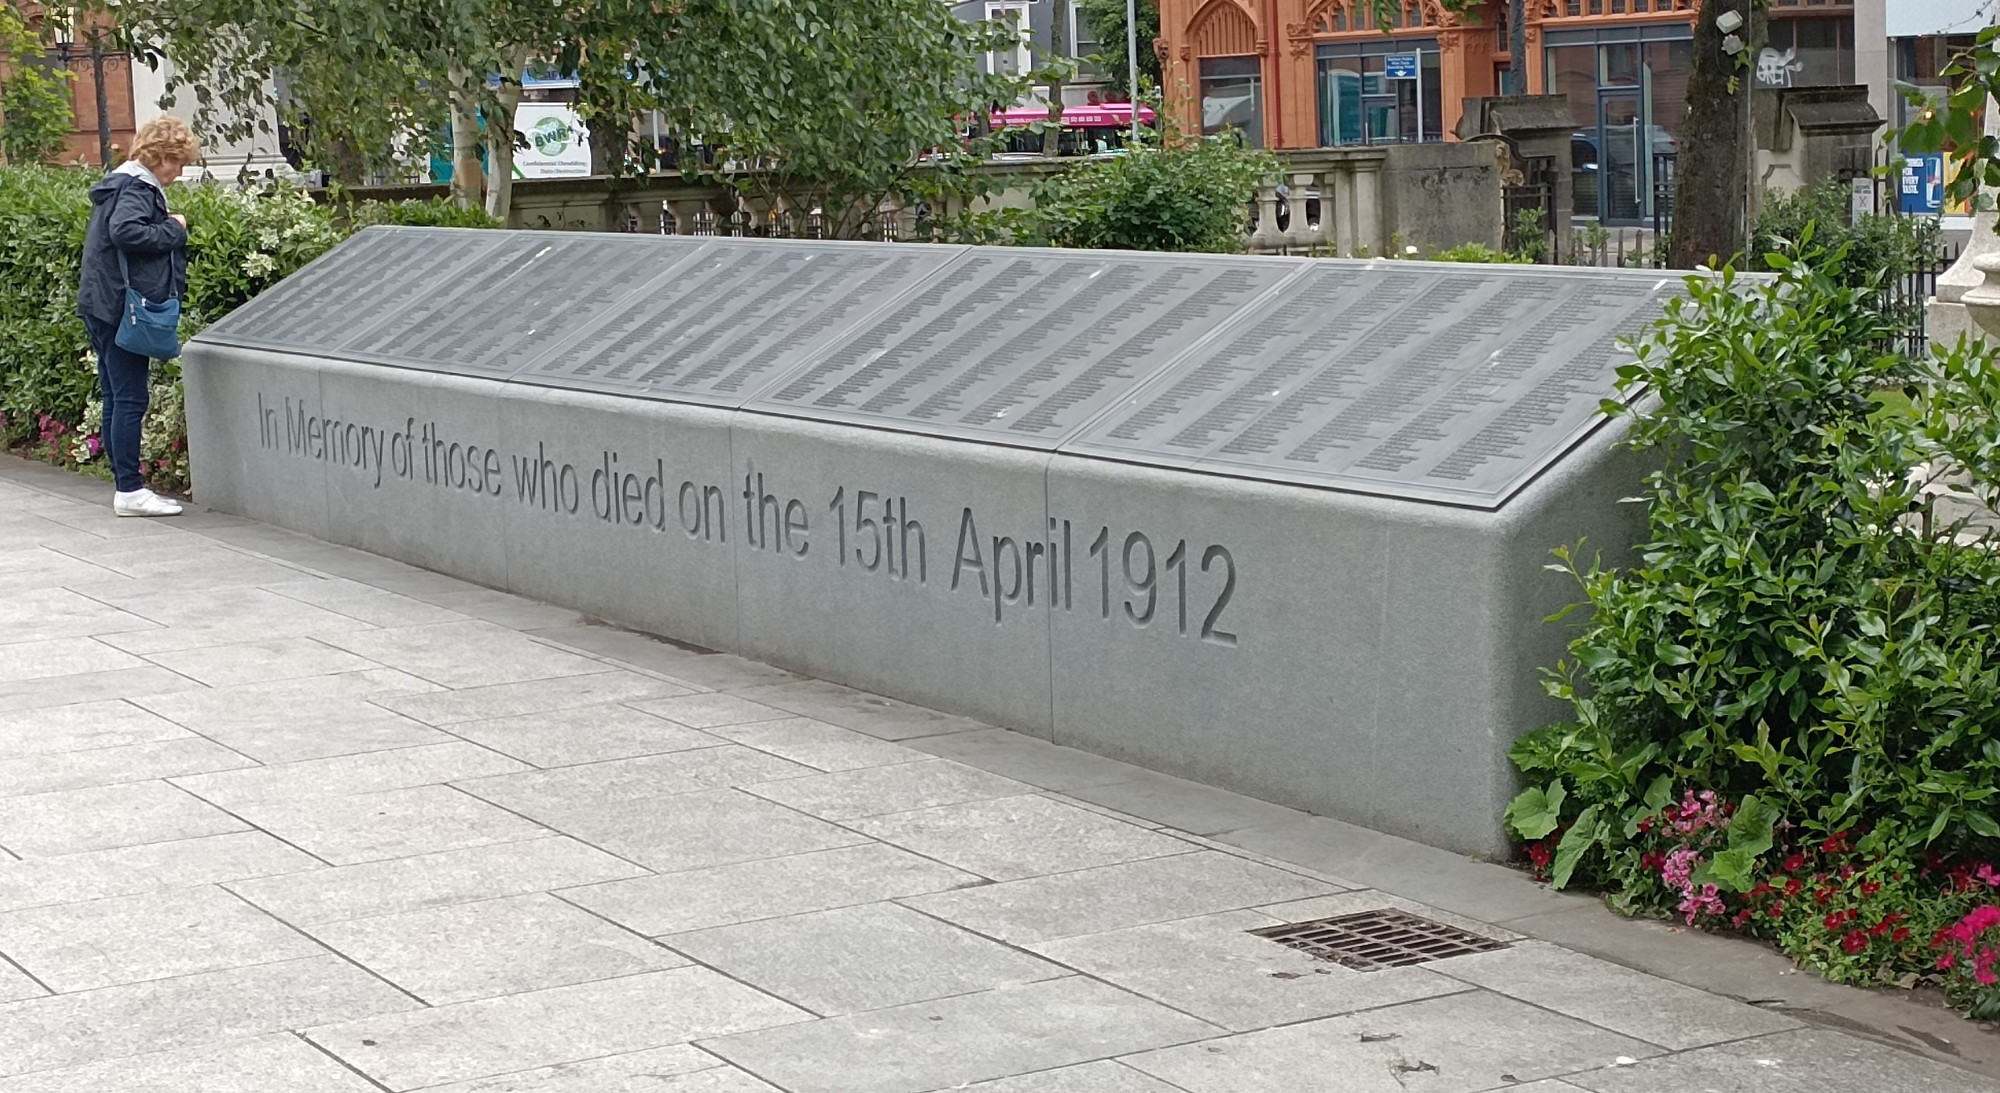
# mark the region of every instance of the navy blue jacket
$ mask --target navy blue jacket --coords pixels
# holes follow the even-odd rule
[[[186,290],[186,230],[169,218],[165,194],[144,179],[128,174],[111,174],[89,190],[93,206],[85,240],[77,307],[79,315],[115,325],[121,320],[124,308],[124,279],[117,259],[121,249],[128,260],[132,286],[153,302],[180,298]]]

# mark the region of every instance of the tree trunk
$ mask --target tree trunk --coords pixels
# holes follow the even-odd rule
[[[1043,132],[1043,156],[1052,157],[1060,155],[1064,81],[1059,75],[1051,78],[1049,94],[1050,102],[1050,128]],[[1073,0],[1059,0],[1052,6],[1051,47],[1050,53],[1056,64],[1060,65],[1064,60],[1069,11]]]
[[[1527,47],[1527,36],[1528,6],[1526,0],[1509,0],[1509,49],[1511,58],[1507,94],[1519,96],[1528,94],[1527,77],[1528,66]]]
[[[469,209],[484,205],[483,170],[478,151],[480,136],[478,97],[472,77],[461,71],[452,74],[451,121],[453,156],[452,198],[459,207]]]
[[[1765,38],[1766,14],[1763,4],[1742,0],[1704,0],[1693,38],[1693,57],[1687,88],[1688,114],[1679,135],[1669,265],[1685,269],[1730,259],[1742,253],[1746,232],[1746,171],[1751,151],[1744,110],[1746,98],[1752,94],[1754,71],[1748,64]],[[1734,10],[1742,15],[1748,5],[1750,20],[1736,32],[1745,42],[1744,50],[1733,56],[1723,52],[1724,35],[1715,22],[1723,11]]]
[[[489,106],[493,111],[489,119],[489,172],[486,207],[488,214],[504,223],[511,212],[511,191],[514,178],[516,110],[522,98],[522,90],[518,83],[509,80],[504,82]]]

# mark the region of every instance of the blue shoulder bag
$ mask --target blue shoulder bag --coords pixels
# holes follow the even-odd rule
[[[178,332],[182,306],[178,298],[152,303],[132,287],[127,256],[122,249],[114,247],[118,252],[118,258],[124,280],[125,298],[124,312],[114,339],[116,346],[138,355],[164,361],[176,359],[182,352]]]

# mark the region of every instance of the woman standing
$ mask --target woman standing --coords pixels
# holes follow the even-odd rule
[[[114,512],[120,516],[169,516],[181,513],[181,506],[148,490],[140,473],[141,430],[149,399],[149,359],[115,344],[124,311],[128,284],[151,302],[181,298],[186,286],[186,218],[168,211],[165,188],[179,178],[184,168],[200,158],[199,146],[185,120],[164,115],[147,122],[137,133],[129,159],[90,190],[93,209],[85,240],[78,307],[96,351],[103,406],[102,438],[115,475]]]

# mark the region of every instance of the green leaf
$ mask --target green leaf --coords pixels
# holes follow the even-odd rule
[[[1566,791],[1561,780],[1557,779],[1549,784],[1546,790],[1530,787],[1514,798],[1507,808],[1506,819],[1510,828],[1522,839],[1532,841],[1545,837],[1560,824],[1561,807],[1566,797]]]
[[[1988,838],[2000,838],[2000,826],[1991,815],[1980,811],[1968,810],[1964,817],[1966,825],[1977,835]]]
[[[1559,842],[1553,861],[1550,886],[1557,889],[1565,887],[1585,854],[1603,838],[1602,824],[1598,816],[1599,806],[1593,805],[1584,810]]]

